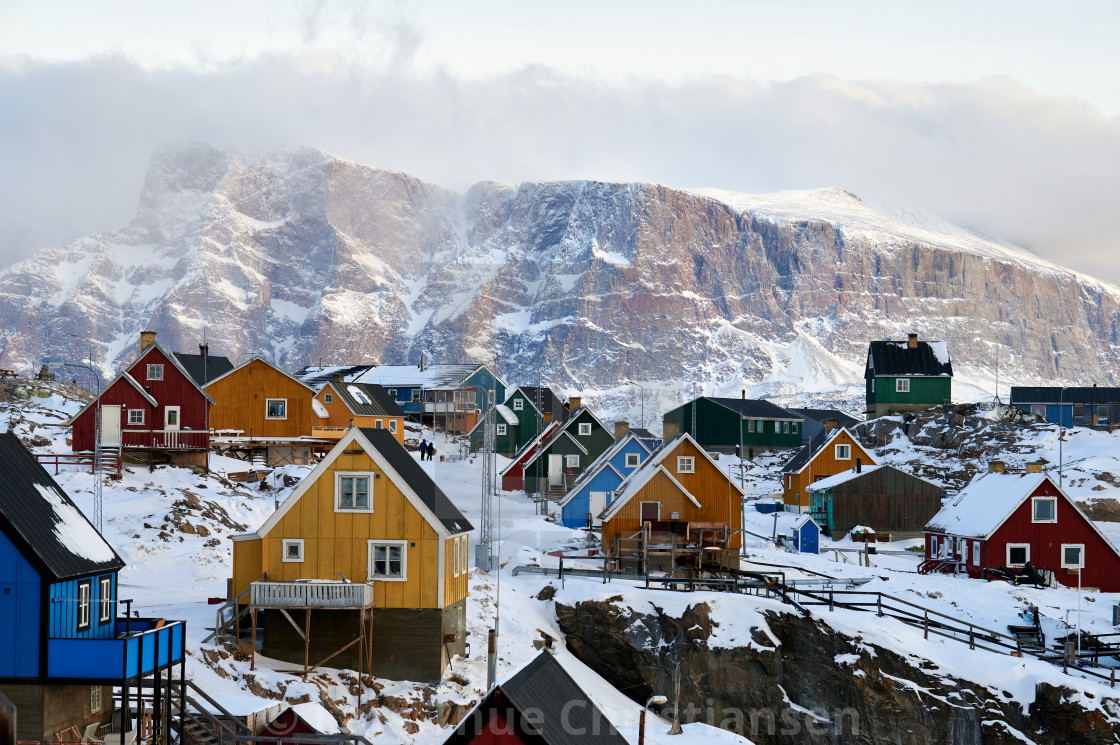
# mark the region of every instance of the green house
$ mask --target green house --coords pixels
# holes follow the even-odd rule
[[[870,341],[865,373],[866,397],[865,417],[870,419],[902,412],[922,410],[951,402],[952,367],[946,342],[932,341],[919,341],[918,335],[911,333],[906,341]]]
[[[495,452],[510,458],[535,436],[551,420],[565,421],[569,411],[559,397],[548,387],[519,386],[512,389],[504,402],[496,407],[495,428]],[[471,452],[477,452],[481,449],[485,432],[485,418],[481,418],[469,434]]]
[[[585,407],[580,407],[570,413],[567,420],[556,433],[552,435],[539,451],[524,464],[524,488],[527,494],[546,493],[551,496],[563,496],[584,470],[612,445],[614,439],[611,432]],[[570,404],[578,405],[579,399],[573,398]]]
[[[663,414],[664,437],[667,442],[675,432],[686,432],[708,451],[735,453],[737,448],[742,448],[743,457],[750,458],[763,451],[774,448],[799,448],[802,444],[803,417],[768,401],[742,398],[699,397]]]

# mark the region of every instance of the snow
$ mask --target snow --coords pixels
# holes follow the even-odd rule
[[[312,408],[317,417],[324,419],[329,419],[329,413],[324,404],[318,398],[312,398]]]
[[[883,467],[881,464],[862,467],[860,472],[855,467],[835,475],[820,480],[811,484],[807,487],[809,491],[814,491],[830,489],[840,484],[842,484],[864,474],[871,473]]]
[[[950,361],[947,342],[937,341],[932,341],[927,343],[933,355],[940,365],[947,365]]]
[[[965,537],[986,538],[1023,502],[1046,476],[1036,473],[1011,474],[1003,473],[985,473],[976,477],[954,498],[948,501],[927,525],[927,529]]]
[[[317,702],[307,702],[291,707],[295,713],[316,731],[322,734],[337,734],[342,731],[333,715]]]
[[[52,509],[55,523],[52,528],[60,543],[68,547],[74,555],[79,556],[90,561],[99,563],[112,561],[116,558],[112,549],[85,517],[74,505],[70,503],[53,487],[35,484],[35,488]]]
[[[494,407],[508,425],[517,425],[519,420],[515,413],[508,407],[503,404],[498,404]]]

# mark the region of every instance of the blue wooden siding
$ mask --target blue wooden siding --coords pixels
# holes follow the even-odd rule
[[[48,678],[81,678],[89,680],[110,680],[133,677],[140,674],[148,674],[159,668],[182,660],[185,628],[183,622],[173,622],[157,630],[150,619],[135,619],[129,624],[122,622],[108,625],[112,633],[107,639],[51,639],[48,643]],[[125,639],[113,638],[123,635],[127,628],[133,635]]]
[[[649,451],[634,438],[629,438],[618,452],[611,456],[610,463],[626,477],[635,470],[637,466],[626,468],[626,454],[639,454],[638,465],[645,462],[649,455]]]
[[[587,526],[587,518],[590,502],[590,492],[608,492],[607,504],[610,504],[610,493],[616,489],[624,478],[634,471],[639,466],[625,467],[626,455],[635,453],[639,455],[638,465],[645,462],[649,455],[645,448],[634,438],[629,438],[619,451],[613,454],[609,460],[601,465],[598,472],[576,490],[562,508],[562,525],[571,528],[582,528]],[[607,462],[614,467],[618,473],[607,466]]]
[[[500,404],[506,400],[506,387],[484,367],[468,377],[462,384],[464,388],[476,388],[476,404],[480,411],[486,411],[487,391],[493,388],[495,392],[495,401]]]
[[[49,596],[49,637],[53,639],[112,639],[114,635],[114,626],[116,619],[116,577],[113,573],[76,580],[70,580],[50,585]],[[90,624],[88,628],[78,631],[79,583],[90,582]],[[111,579],[110,598],[111,604],[108,622],[102,623],[100,619],[100,579],[107,576]]]
[[[4,534],[0,532],[0,677],[36,677],[38,673],[38,662],[40,631],[40,576]]]

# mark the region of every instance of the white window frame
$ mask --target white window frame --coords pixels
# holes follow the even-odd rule
[[[145,423],[145,409],[128,409],[127,418],[127,426],[143,426]],[[133,415],[138,413],[138,421],[134,421]]]
[[[335,489],[334,502],[335,512],[352,513],[371,513],[374,511],[373,498],[373,490],[374,474],[370,472],[340,472],[335,473]],[[341,487],[341,480],[344,478],[367,478],[367,491],[368,507],[341,507],[341,501],[342,490]]]
[[[146,381],[164,381],[164,364],[146,364]]]
[[[565,456],[565,468],[577,468],[580,466],[579,459],[581,457],[577,454],[570,454]]]
[[[268,420],[287,420],[287,398],[266,398],[266,407],[265,418]],[[279,416],[270,415],[270,405],[274,402],[281,402],[283,414]]]
[[[798,422],[792,422],[791,425],[791,433],[794,434],[798,434],[799,424]]]
[[[836,444],[834,447],[834,460],[851,460],[851,444]]]
[[[1080,570],[1085,568],[1085,544],[1061,544],[1061,568],[1069,570]],[[1074,548],[1079,549],[1079,563],[1075,566],[1066,562],[1066,550]]]
[[[780,434],[781,432],[781,422],[777,421],[774,421],[774,433],[776,434]]]
[[[640,453],[627,453],[625,456],[625,468],[631,468],[636,467],[640,465]]]
[[[874,378],[872,378],[870,382],[871,388],[870,387],[871,393],[875,393],[875,382],[876,382]]]
[[[164,409],[164,429],[171,431],[178,431],[182,429],[181,406],[166,406]],[[174,430],[172,427],[170,421],[172,412],[174,415],[175,421]]]
[[[457,578],[460,574],[460,552],[459,547],[460,541],[459,537],[452,537],[453,571],[453,576]]]
[[[329,404],[333,403],[333,394],[331,393],[325,393],[324,396],[324,403]]]
[[[76,631],[83,631],[91,628],[91,604],[92,580],[83,580],[77,584],[78,593],[77,612],[76,618],[77,624]]]
[[[460,563],[462,571],[464,574],[468,572],[469,567],[468,563],[469,557],[469,534],[461,536],[461,544],[460,548],[461,554],[461,559]]]
[[[578,436],[589,436],[592,431],[592,427],[591,423],[587,422],[583,422],[578,424]]]
[[[96,713],[101,711],[102,707],[102,686],[98,685],[92,685],[90,688],[90,713]]]
[[[979,541],[975,541],[973,547],[972,562],[974,566],[980,566],[980,548],[981,544]]]
[[[507,434],[507,425],[504,423],[498,423],[496,427],[496,435],[501,436]]]
[[[695,456],[677,456],[677,464],[676,473],[695,473]]]
[[[98,583],[99,597],[98,596],[99,608],[98,621],[102,624],[112,621],[112,576],[105,576],[98,579]]]
[[[282,542],[282,562],[287,563],[303,563],[305,559],[304,544],[304,539],[284,539]],[[294,558],[290,558],[288,550],[290,546],[294,546],[298,547],[298,556]]]
[[[643,506],[647,504],[656,504],[658,508],[656,521],[660,523],[660,513],[661,503],[658,501],[641,501],[639,504],[639,517],[640,521],[644,524],[645,520],[641,518],[644,511]]]
[[[402,540],[368,540],[367,545],[367,581],[407,582],[407,567],[408,541]],[[395,546],[401,548],[401,573],[399,577],[391,576],[374,576],[374,549],[378,546],[391,547]]]
[[[755,429],[755,421],[752,419],[747,419],[747,433],[754,433]]]
[[[512,402],[512,409],[516,411],[523,411],[524,400],[520,398],[515,398]]]
[[[1031,545],[1028,543],[1008,543],[1005,547],[1005,566],[1010,567],[1022,567],[1031,560]],[[1010,559],[1010,553],[1013,548],[1025,548],[1025,560],[1021,563],[1012,563]]]
[[[383,420],[381,419],[376,419],[374,424],[374,428],[377,429],[383,429]]]
[[[910,378],[896,378],[895,381],[896,393],[910,393]]]
[[[396,434],[398,429],[397,424],[397,419],[390,419],[388,423],[389,424],[388,429],[391,434]]]
[[[1039,523],[1048,524],[1057,523],[1057,497],[1032,497],[1031,503],[1032,523]],[[1050,501],[1053,505],[1053,518],[1049,519],[1037,519],[1037,504],[1044,501]]]

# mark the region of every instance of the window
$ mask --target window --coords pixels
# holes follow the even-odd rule
[[[1082,403],[1074,403],[1072,409],[1072,421],[1073,425],[1083,425],[1085,416],[1085,405]]]
[[[578,434],[581,436],[586,436],[591,434],[591,423],[579,423]]]
[[[507,425],[503,423],[497,424],[496,433],[498,436],[507,434]]]
[[[369,561],[368,576],[370,580],[402,581],[406,580],[406,549],[407,543],[403,541],[377,542],[370,541],[369,546]]]
[[[370,474],[338,473],[336,477],[336,511],[373,511],[370,497]]]
[[[1021,567],[1030,561],[1030,544],[1007,544],[1006,551],[1006,566],[1011,567]]]
[[[145,422],[144,409],[128,409],[128,425],[133,426],[143,425]]]
[[[1056,510],[1056,498],[1052,497],[1037,497],[1032,499],[1032,522],[1037,523],[1057,523]]]
[[[102,707],[102,687],[99,685],[94,685],[90,687],[90,712],[95,713],[100,711]]]
[[[779,434],[781,431],[781,423],[776,421],[774,423],[774,430],[775,434]]]
[[[755,429],[755,423],[753,419],[747,419],[747,433],[754,433]]]
[[[99,579],[99,623],[106,623],[112,620],[112,578],[108,576]]]
[[[790,430],[789,431],[789,427],[790,423],[788,421],[782,423],[783,434],[788,434]]]
[[[625,467],[630,468],[637,467],[640,463],[640,457],[638,453],[628,453],[625,457]]]
[[[328,393],[324,394],[324,403],[329,404],[333,403],[333,394],[331,393]]]
[[[524,402],[522,398],[518,398],[513,400],[512,405],[513,410],[518,411],[522,411]]]
[[[1062,560],[1061,564],[1062,568],[1067,569],[1078,570],[1084,568],[1084,544],[1062,544]]]
[[[973,548],[973,566],[980,566],[980,541],[975,541]]]
[[[282,562],[302,563],[304,560],[304,539],[284,539],[282,550],[283,551],[282,558]]]
[[[453,576],[459,576],[460,572],[460,549],[459,551],[460,540],[457,536],[452,539],[452,544]]]
[[[146,367],[146,379],[150,381],[160,380],[164,380],[163,371],[163,364],[148,364]]]
[[[875,379],[871,379],[870,384],[870,389],[871,393],[875,393]]]
[[[834,448],[834,455],[836,460],[851,460],[851,446],[847,444],[837,444]]]
[[[461,568],[465,574],[468,570],[468,558],[469,534],[461,536],[461,544],[460,548],[461,558]]]
[[[938,537],[935,535],[930,535],[930,554],[931,558],[936,558],[938,555]]]
[[[1045,405],[1031,405],[1030,408],[1031,413],[1037,416],[1045,418],[1046,414],[1046,409]]]
[[[266,399],[266,419],[286,419],[286,399]]]
[[[677,456],[677,473],[695,473],[695,460],[694,456]]]
[[[89,628],[91,624],[90,614],[91,610],[90,606],[91,596],[91,582],[88,580],[78,583],[77,630],[81,631]]]
[[[910,390],[910,380],[907,378],[899,378],[895,380],[896,390],[897,393],[908,393]]]
[[[565,455],[565,464],[567,468],[578,468],[580,464],[580,457],[577,453],[572,455]]]
[[[414,402],[419,402],[421,398],[421,391],[418,389],[413,389],[411,399]]]
[[[383,420],[379,419],[375,419],[375,429],[382,429],[383,427]]]
[[[397,421],[394,419],[389,420],[389,424],[388,428],[391,434],[397,434]]]
[[[799,424],[798,422],[795,422],[791,423],[791,431],[793,434],[797,434],[799,429]]]
[[[165,429],[170,429],[179,430],[179,418],[180,410],[178,406],[169,406],[165,408]]]
[[[469,407],[473,407],[476,403],[476,391],[473,389],[469,389],[471,390],[464,391],[462,397],[463,403],[467,404]]]

